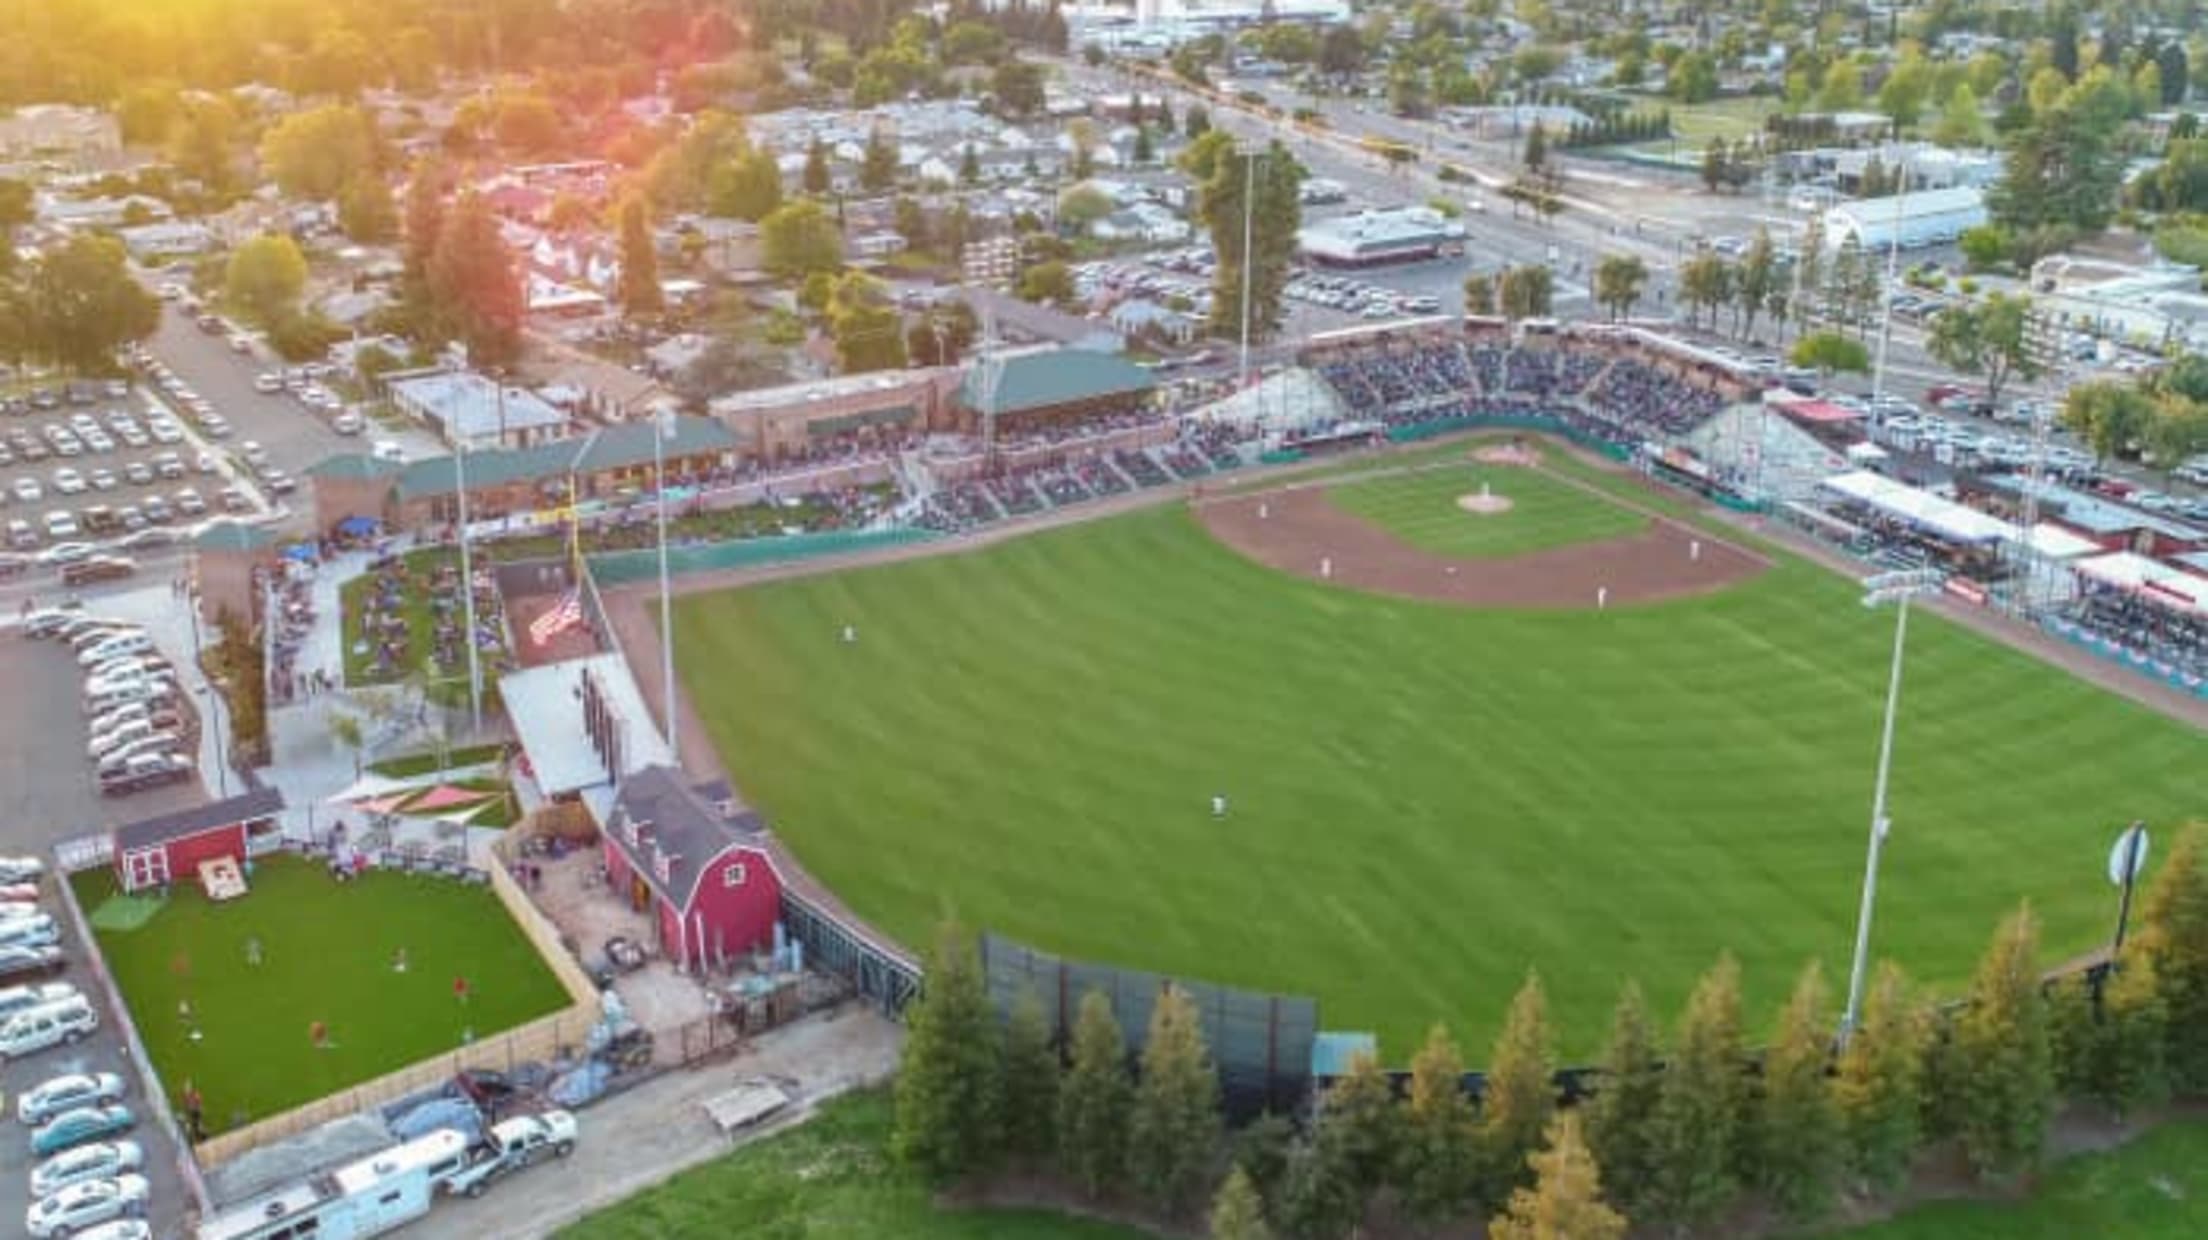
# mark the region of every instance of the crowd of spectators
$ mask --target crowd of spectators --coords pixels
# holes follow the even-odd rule
[[[1240,465],[1260,432],[1255,426],[1189,420],[1181,423],[1174,442],[1152,448],[1120,448],[1105,454],[1061,458],[1046,464],[1011,470],[983,479],[971,479],[942,486],[929,495],[915,521],[920,527],[948,533],[966,530],[1003,519],[1096,500],[1140,489],[1200,478]]]
[[[1689,432],[1724,408],[1721,395],[1693,386],[1662,370],[1632,359],[1621,359],[1608,366],[1584,400],[1590,412],[1642,437],[1667,437]]]
[[[2208,622],[2147,601],[2134,593],[2096,582],[2081,580],[2081,592],[2070,617],[2074,622],[2125,648],[2194,676],[2208,677]]]

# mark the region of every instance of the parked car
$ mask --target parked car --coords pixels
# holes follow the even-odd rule
[[[17,1119],[27,1126],[35,1126],[60,1113],[82,1106],[102,1105],[120,1101],[126,1092],[125,1082],[118,1074],[104,1073],[70,1073],[54,1077],[22,1093],[17,1100]]]
[[[65,964],[64,954],[59,947],[0,947],[0,979],[44,975],[61,969]]]
[[[140,1218],[121,1218],[99,1224],[76,1235],[73,1240],[153,1240],[153,1233],[149,1224]]]
[[[81,1000],[82,996],[76,987],[66,983],[42,983],[10,986],[0,989],[0,1023],[20,1012],[43,1006]]]
[[[38,880],[44,873],[43,862],[35,857],[25,856],[0,856],[0,883],[18,883]]]
[[[41,1199],[27,1209],[26,1225],[33,1240],[70,1236],[89,1228],[112,1221],[134,1217],[145,1212],[149,1195],[148,1181],[140,1175],[127,1174],[117,1178],[82,1182]]]
[[[70,621],[81,617],[83,613],[62,608],[49,607],[35,610],[26,617],[22,626],[22,633],[26,638],[41,639],[55,636]]]
[[[42,1157],[88,1142],[99,1141],[128,1131],[136,1125],[135,1115],[126,1106],[118,1105],[76,1109],[57,1116],[32,1132],[31,1150],[34,1155]]]
[[[79,562],[64,565],[61,574],[62,584],[71,587],[126,578],[134,574],[137,567],[136,562],[126,556],[112,555],[95,555]],[[133,532],[133,538],[144,531]]]
[[[19,915],[0,915],[0,946],[50,947],[58,945],[60,940],[59,926],[50,915],[39,911],[34,907],[11,904],[4,907]],[[4,1034],[0,1034],[0,1040],[4,1040]]]
[[[81,998],[44,1006],[17,1013],[0,1026],[0,1058],[15,1060],[58,1045],[75,1042],[95,1031],[100,1023],[91,1005]],[[108,1134],[96,1133],[84,1139]]]
[[[30,1177],[30,1192],[34,1198],[43,1198],[78,1183],[113,1178],[140,1170],[144,1164],[143,1150],[136,1141],[123,1140],[112,1142],[98,1142],[77,1146],[48,1158],[33,1168]]]
[[[98,777],[101,794],[112,796],[128,795],[150,788],[183,781],[191,777],[197,770],[190,759],[177,752],[135,753],[118,768],[104,768]]]

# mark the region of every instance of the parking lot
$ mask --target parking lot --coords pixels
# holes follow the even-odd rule
[[[165,302],[161,326],[145,347],[146,353],[227,421],[232,433],[224,448],[250,440],[263,446],[271,463],[296,479],[321,460],[342,452],[366,452],[368,436],[344,436],[333,428],[334,411],[311,409],[294,390],[261,391],[255,387],[259,377],[284,369],[260,344],[248,342],[244,352],[233,345],[228,330],[204,331],[180,301]]]

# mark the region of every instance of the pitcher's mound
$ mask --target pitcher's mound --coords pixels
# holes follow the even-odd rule
[[[1472,453],[1473,460],[1483,463],[1510,466],[1533,466],[1539,464],[1539,454],[1532,448],[1517,444],[1506,443],[1482,446]]]
[[[1506,497],[1487,493],[1474,493],[1459,496],[1456,501],[1457,506],[1465,512],[1481,516],[1496,515],[1510,510],[1513,506],[1513,501]]]

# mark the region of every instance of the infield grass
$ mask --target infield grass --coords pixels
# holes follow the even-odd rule
[[[295,858],[274,856],[257,862],[246,897],[216,905],[193,884],[178,884],[166,904],[134,930],[96,929],[99,945],[173,1104],[189,1081],[200,1089],[209,1134],[285,1110],[461,1045],[466,1033],[481,1040],[563,1007],[568,996],[493,893],[449,879],[376,871],[339,885],[320,866]],[[98,909],[116,889],[111,872],[92,869],[72,878],[79,900],[98,927]],[[328,1028],[328,1049],[314,1047],[309,1028],[318,1020]],[[470,983],[466,1003],[454,995],[455,976]],[[262,962],[249,963],[247,943],[258,939]],[[408,956],[406,973],[392,968],[402,947]],[[190,1021],[180,1013],[179,1001],[190,1003]]]
[[[1637,977],[1666,1014],[1721,951],[1739,956],[1759,1022],[1809,958],[1845,979],[1894,618],[1862,608],[1854,583],[1790,557],[1749,583],[1711,595],[1602,612],[1469,610],[1360,593],[1272,572],[1217,545],[1182,508],[1166,507],[1018,539],[986,550],[693,597],[677,604],[677,652],[692,695],[736,781],[816,875],[883,930],[918,945],[945,914],[1068,956],[1319,998],[1323,1028],[1377,1030],[1386,1060],[1404,1063],[1431,1021],[1447,1020],[1481,1060],[1510,994],[1531,968],[1543,975],[1568,1059],[1596,1051],[1620,983]],[[2207,810],[2208,738],[1920,610],[1912,621],[1875,945],[1924,980],[1957,984],[2002,915],[2028,896],[2043,917],[2049,963],[2098,944],[2115,910],[2101,866],[2116,827],[2135,817],[2166,826]],[[1208,812],[1213,793],[1231,798],[1224,822]]]
[[[1459,461],[1425,466],[1396,474],[1330,486],[1325,494],[1342,511],[1386,527],[1408,544],[1439,555],[1474,558],[1503,558],[1569,545],[1628,536],[1647,527],[1648,520],[1621,507],[1595,500],[1570,485],[1531,469]],[[1460,509],[1456,501],[1460,496],[1481,494],[1483,486],[1512,505],[1501,513],[1477,514]]]

